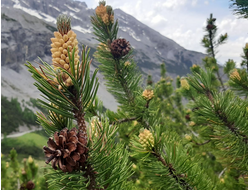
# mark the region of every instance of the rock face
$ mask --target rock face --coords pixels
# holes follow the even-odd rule
[[[76,32],[79,44],[87,45],[92,48],[91,53],[92,55],[98,43],[94,38],[90,21],[90,16],[94,14],[94,9],[88,9],[84,2],[69,0],[48,0],[44,1],[40,0],[2,0],[1,13],[2,30],[1,37],[1,53],[2,57],[1,61],[2,67],[2,94],[11,97],[17,97],[21,99],[26,99],[31,97],[35,98],[39,97],[39,93],[32,84],[34,82],[24,65],[26,61],[34,62],[40,62],[38,57],[49,63],[51,62],[50,43],[50,39],[56,29],[56,19],[59,14],[66,14],[71,16],[73,30]],[[151,74],[154,81],[160,78],[160,65],[163,61],[166,65],[168,73],[172,76],[183,75],[189,72],[189,67],[193,64],[200,64],[202,59],[205,55],[201,53],[187,50],[168,38],[163,36],[158,32],[143,24],[130,15],[119,9],[115,9],[115,19],[119,19],[119,24],[120,28],[118,36],[127,39],[133,47],[135,53],[134,57],[141,71],[145,74]],[[104,100],[104,106],[113,110],[117,107],[113,97],[107,92],[102,75],[97,74],[101,82],[98,93],[101,100]],[[92,73],[98,63],[94,63],[91,69]]]

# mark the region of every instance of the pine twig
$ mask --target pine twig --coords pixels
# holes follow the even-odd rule
[[[177,178],[180,177],[174,173],[175,171],[175,170],[171,164],[167,164],[165,160],[161,157],[161,155],[156,153],[156,152],[151,153],[166,167],[167,167],[169,171],[171,176],[176,180],[176,182],[183,186],[186,190],[193,190],[193,189],[185,180]]]
[[[137,119],[137,117],[133,117],[129,118],[125,118],[114,122],[120,124],[126,122],[133,121]]]
[[[204,145],[210,142],[212,140],[208,140],[202,143],[198,143],[192,140],[192,142],[196,144],[197,145],[202,146],[200,145]]]

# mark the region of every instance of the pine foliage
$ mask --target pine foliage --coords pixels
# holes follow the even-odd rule
[[[62,147],[63,137],[69,138],[65,147],[75,143],[74,139],[62,133],[67,129],[78,129],[85,139],[84,152],[81,158],[86,158],[82,165],[71,171],[51,170],[47,176],[50,189],[161,189],[181,189],[185,190],[206,189],[226,189],[235,188],[244,189],[246,185],[245,180],[247,173],[247,150],[248,134],[247,101],[239,96],[247,96],[247,82],[248,76],[245,69],[235,69],[235,61],[229,60],[223,70],[229,78],[227,83],[223,82],[219,72],[219,66],[215,57],[217,47],[226,42],[227,34],[216,37],[217,28],[212,13],[207,21],[206,32],[202,42],[207,51],[208,55],[203,61],[205,69],[197,65],[193,65],[190,69],[192,73],[184,77],[176,77],[176,90],[173,84],[173,79],[167,75],[165,65],[161,63],[161,79],[153,83],[151,75],[148,78],[147,83],[144,87],[142,77],[133,59],[133,49],[129,42],[118,37],[118,20],[114,21],[114,12],[111,6],[106,5],[106,1],[100,1],[91,20],[96,38],[99,43],[94,56],[104,77],[108,91],[114,96],[119,105],[116,112],[104,109],[102,102],[96,96],[98,86],[97,69],[90,78],[90,65],[89,50],[83,50],[81,63],[75,53],[75,48],[68,50],[70,70],[51,66],[41,60],[42,64],[39,70],[29,63],[27,67],[36,81],[35,86],[41,91],[43,99],[38,100],[44,108],[49,109],[49,114],[37,113],[38,121],[49,134],[54,136]],[[69,159],[63,147],[63,156],[50,149],[53,158],[56,156],[63,160],[62,156],[67,157],[70,164],[79,157],[72,154]],[[65,85],[62,75],[69,77],[73,85]],[[70,20],[66,20],[67,26],[60,26],[66,34],[70,27]],[[48,147],[55,147],[51,137],[48,142]],[[189,101],[187,107],[183,105],[184,96]],[[247,54],[243,58],[246,63]]]

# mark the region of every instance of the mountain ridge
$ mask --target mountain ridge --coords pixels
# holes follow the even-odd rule
[[[40,1],[28,0],[2,0],[2,4],[1,8],[2,12],[1,18],[2,24],[1,42],[2,58],[2,89],[2,94],[11,96],[10,90],[13,86],[23,92],[21,99],[31,96],[35,98],[39,96],[39,92],[29,92],[34,81],[24,70],[24,64],[28,59],[32,64],[39,61],[38,57],[49,63],[51,62],[50,43],[50,38],[53,37],[53,33],[56,29],[56,17],[61,13],[71,16],[72,24],[72,28],[76,33],[80,45],[87,45],[92,48],[91,51],[92,55],[99,43],[94,38],[90,21],[90,16],[94,14],[94,9],[89,9],[84,2],[68,0],[55,1],[55,0]],[[205,55],[201,53],[187,50],[172,40],[166,37],[142,23],[130,15],[124,12],[120,9],[115,9],[115,19],[119,20],[120,29],[118,33],[118,37],[126,38],[134,49],[134,58],[139,68],[144,74],[152,74],[154,82],[160,79],[160,65],[163,61],[167,68],[168,74],[173,77],[179,75],[183,75],[189,72],[189,68],[194,64],[200,64],[202,59]],[[101,100],[105,100],[104,106],[113,110],[118,106],[112,95],[109,94],[104,84],[103,76],[99,73],[98,75],[101,84],[98,95]],[[94,61],[91,69],[91,73],[99,65]],[[25,78],[25,84],[20,81],[21,77]],[[13,71],[22,76],[15,77]],[[18,96],[17,92],[14,96]],[[11,80],[9,76],[13,77]],[[29,86],[28,89],[25,85]]]

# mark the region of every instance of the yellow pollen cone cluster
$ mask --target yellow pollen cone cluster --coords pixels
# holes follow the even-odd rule
[[[142,95],[144,99],[148,101],[152,99],[154,97],[154,93],[153,90],[147,89],[144,90]]]
[[[107,13],[106,8],[107,7],[102,4],[101,4],[98,6],[97,7],[95,11],[97,16],[102,18],[102,16],[103,16]]]
[[[102,4],[101,4],[98,6],[97,7],[95,11],[96,11],[96,15],[101,18],[103,22],[107,25],[111,22],[112,24],[114,21],[114,15],[110,14],[107,13],[107,11],[106,6],[105,6]]]
[[[233,79],[237,79],[239,82],[241,79],[241,78],[237,70],[238,69],[234,69],[234,71],[230,74],[230,78]]]
[[[133,126],[135,126],[139,123],[136,121],[137,120],[133,121]]]
[[[221,178],[220,181],[220,183],[225,183],[225,182],[224,178]]]
[[[185,134],[185,139],[189,141],[191,141],[192,140],[192,136],[191,136],[187,134]]]
[[[51,38],[51,43],[52,41],[51,47],[52,47],[51,51],[52,55],[52,63],[55,69],[59,68],[63,68],[64,69],[68,72],[72,74],[70,66],[68,51],[69,48],[69,51],[72,58],[73,49],[75,46],[74,60],[75,74],[77,71],[77,66],[79,59],[79,57],[78,52],[79,54],[78,46],[78,42],[76,38],[76,34],[71,30],[66,34],[62,35],[62,34],[58,32],[54,32],[54,34],[55,38]],[[66,74],[64,72],[61,76],[63,80],[64,85],[68,86],[72,86],[72,81],[70,77]],[[55,77],[54,81],[58,83],[57,79]],[[63,88],[59,84],[59,89]]]
[[[198,67],[195,63],[194,65],[193,63],[192,68],[194,68]]]
[[[194,126],[195,124],[195,122],[191,121],[189,123],[190,126]]]
[[[28,162],[28,163],[32,163],[34,161],[32,157],[30,156],[29,155]]]
[[[127,60],[124,64],[125,66],[129,66],[131,63],[128,61]]]
[[[181,87],[187,90],[191,89],[190,88],[190,87],[187,80],[186,79],[182,79],[180,80],[181,84]]]
[[[146,149],[151,146],[152,147],[154,147],[154,138],[152,134],[149,130],[145,129],[141,132],[140,131],[139,138],[140,138],[139,141],[143,147],[145,149]]]

